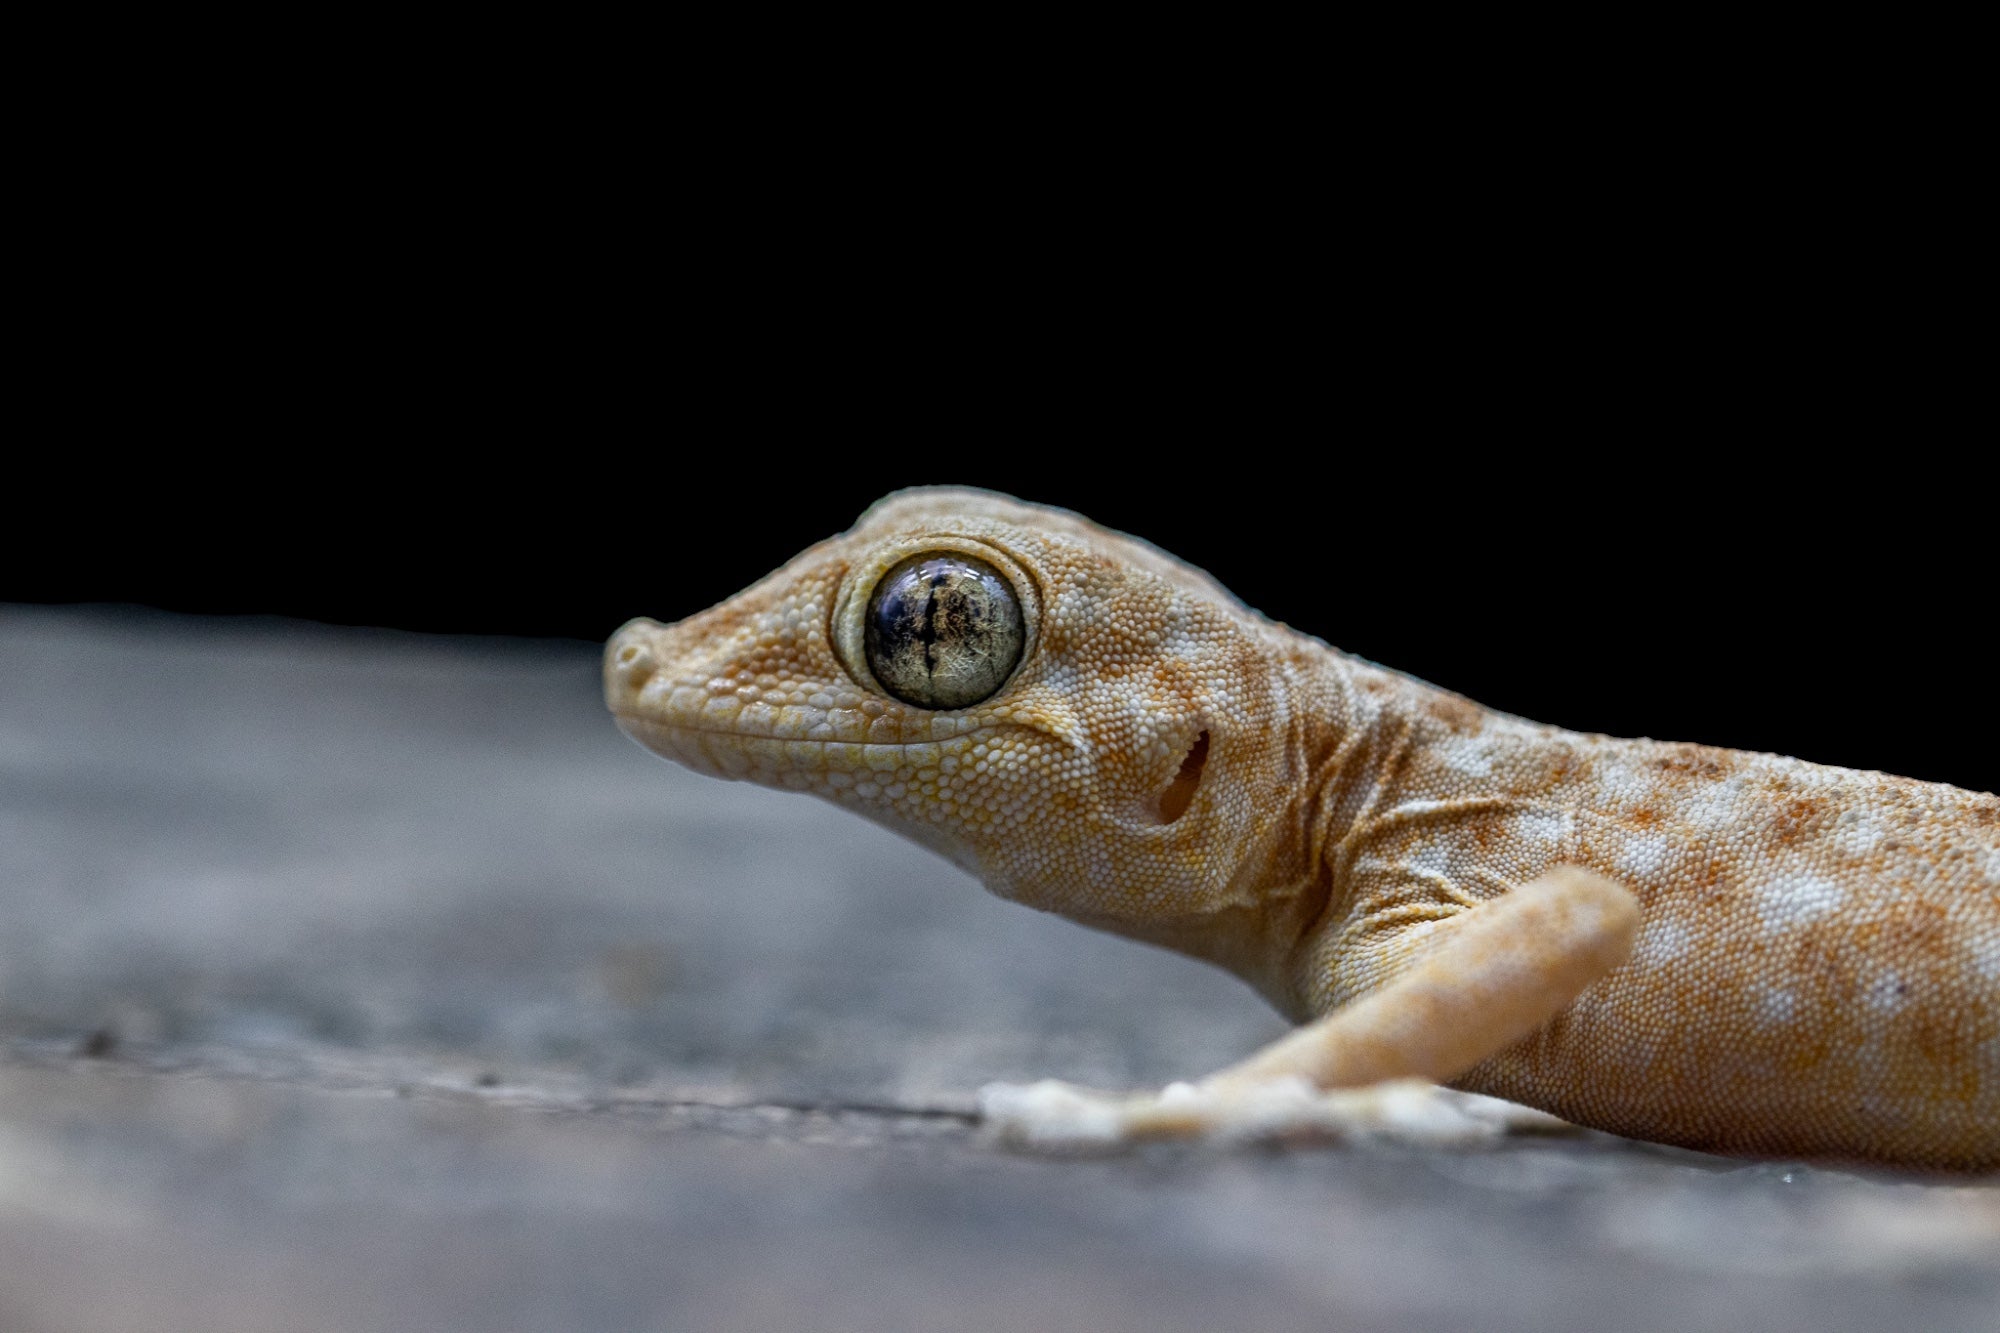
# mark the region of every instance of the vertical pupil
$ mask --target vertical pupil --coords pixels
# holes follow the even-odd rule
[[[885,691],[906,702],[929,708],[957,708],[983,700],[997,691],[1018,662],[1025,638],[1020,609],[1011,585],[990,563],[962,554],[927,553],[905,559],[882,576],[871,598],[865,622],[865,644],[870,670]]]

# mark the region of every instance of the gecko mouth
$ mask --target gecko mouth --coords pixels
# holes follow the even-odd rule
[[[736,727],[699,725],[690,723],[666,721],[636,712],[613,710],[613,719],[622,730],[637,739],[658,735],[712,736],[737,741],[766,741],[778,744],[817,747],[838,746],[857,751],[892,750],[905,753],[954,745],[960,741],[975,740],[1003,729],[1002,724],[989,724],[972,727],[944,740],[929,739],[887,742],[847,740],[836,737],[785,735]]]
[[[738,729],[674,723],[617,710],[612,714],[619,728],[645,749],[713,776],[777,782],[783,785],[810,785],[815,778],[831,785],[941,766],[947,758],[972,744],[989,727],[969,731],[947,741],[930,740],[882,743],[759,734]]]

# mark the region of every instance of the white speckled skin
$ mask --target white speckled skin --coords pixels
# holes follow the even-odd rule
[[[1580,866],[1628,887],[1642,912],[1632,952],[1531,1035],[1485,1055],[1452,1081],[1615,1132],[1720,1151],[1822,1156],[1969,1169],[2000,1167],[2000,799],[1955,788],[1760,754],[1571,733],[1501,715],[1263,620],[1195,569],[1075,516],[977,491],[902,491],[729,602],[671,627],[635,620],[607,648],[606,698],[622,726],[645,745],[703,772],[815,793],[915,838],[968,868],[999,895],[1226,965],[1298,1021],[1332,1014],[1411,971],[1467,916],[1560,865]],[[939,549],[975,555],[999,568],[1020,594],[1029,637],[1018,668],[993,698],[963,709],[933,712],[896,701],[874,683],[861,648],[862,613],[876,578],[906,556]],[[1200,771],[1184,813],[1167,795],[1185,761]]]

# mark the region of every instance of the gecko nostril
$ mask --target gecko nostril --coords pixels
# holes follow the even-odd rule
[[[610,661],[619,678],[627,688],[636,690],[644,686],[656,673],[658,666],[657,660],[647,644],[629,639],[611,650]]]

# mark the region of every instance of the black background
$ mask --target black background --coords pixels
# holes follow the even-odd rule
[[[1577,728],[1698,740],[1992,788],[2000,785],[1994,657],[1992,422],[1955,308],[1950,236],[1879,235],[1776,187],[1621,210],[1601,196],[1582,214],[1528,180],[1504,196],[1416,195],[1263,175],[1194,204],[1164,186],[1067,179],[1026,194],[986,191],[976,176],[872,192],[797,160],[757,181],[729,162],[655,164],[547,151],[520,158],[399,153],[311,171],[231,159],[160,174],[141,151],[69,223],[24,378],[0,600],[127,604],[209,615],[265,615],[435,633],[601,638],[632,614],[672,620],[730,595],[898,486],[969,483],[1073,508],[1203,566],[1255,607],[1335,644],[1516,713]]]

